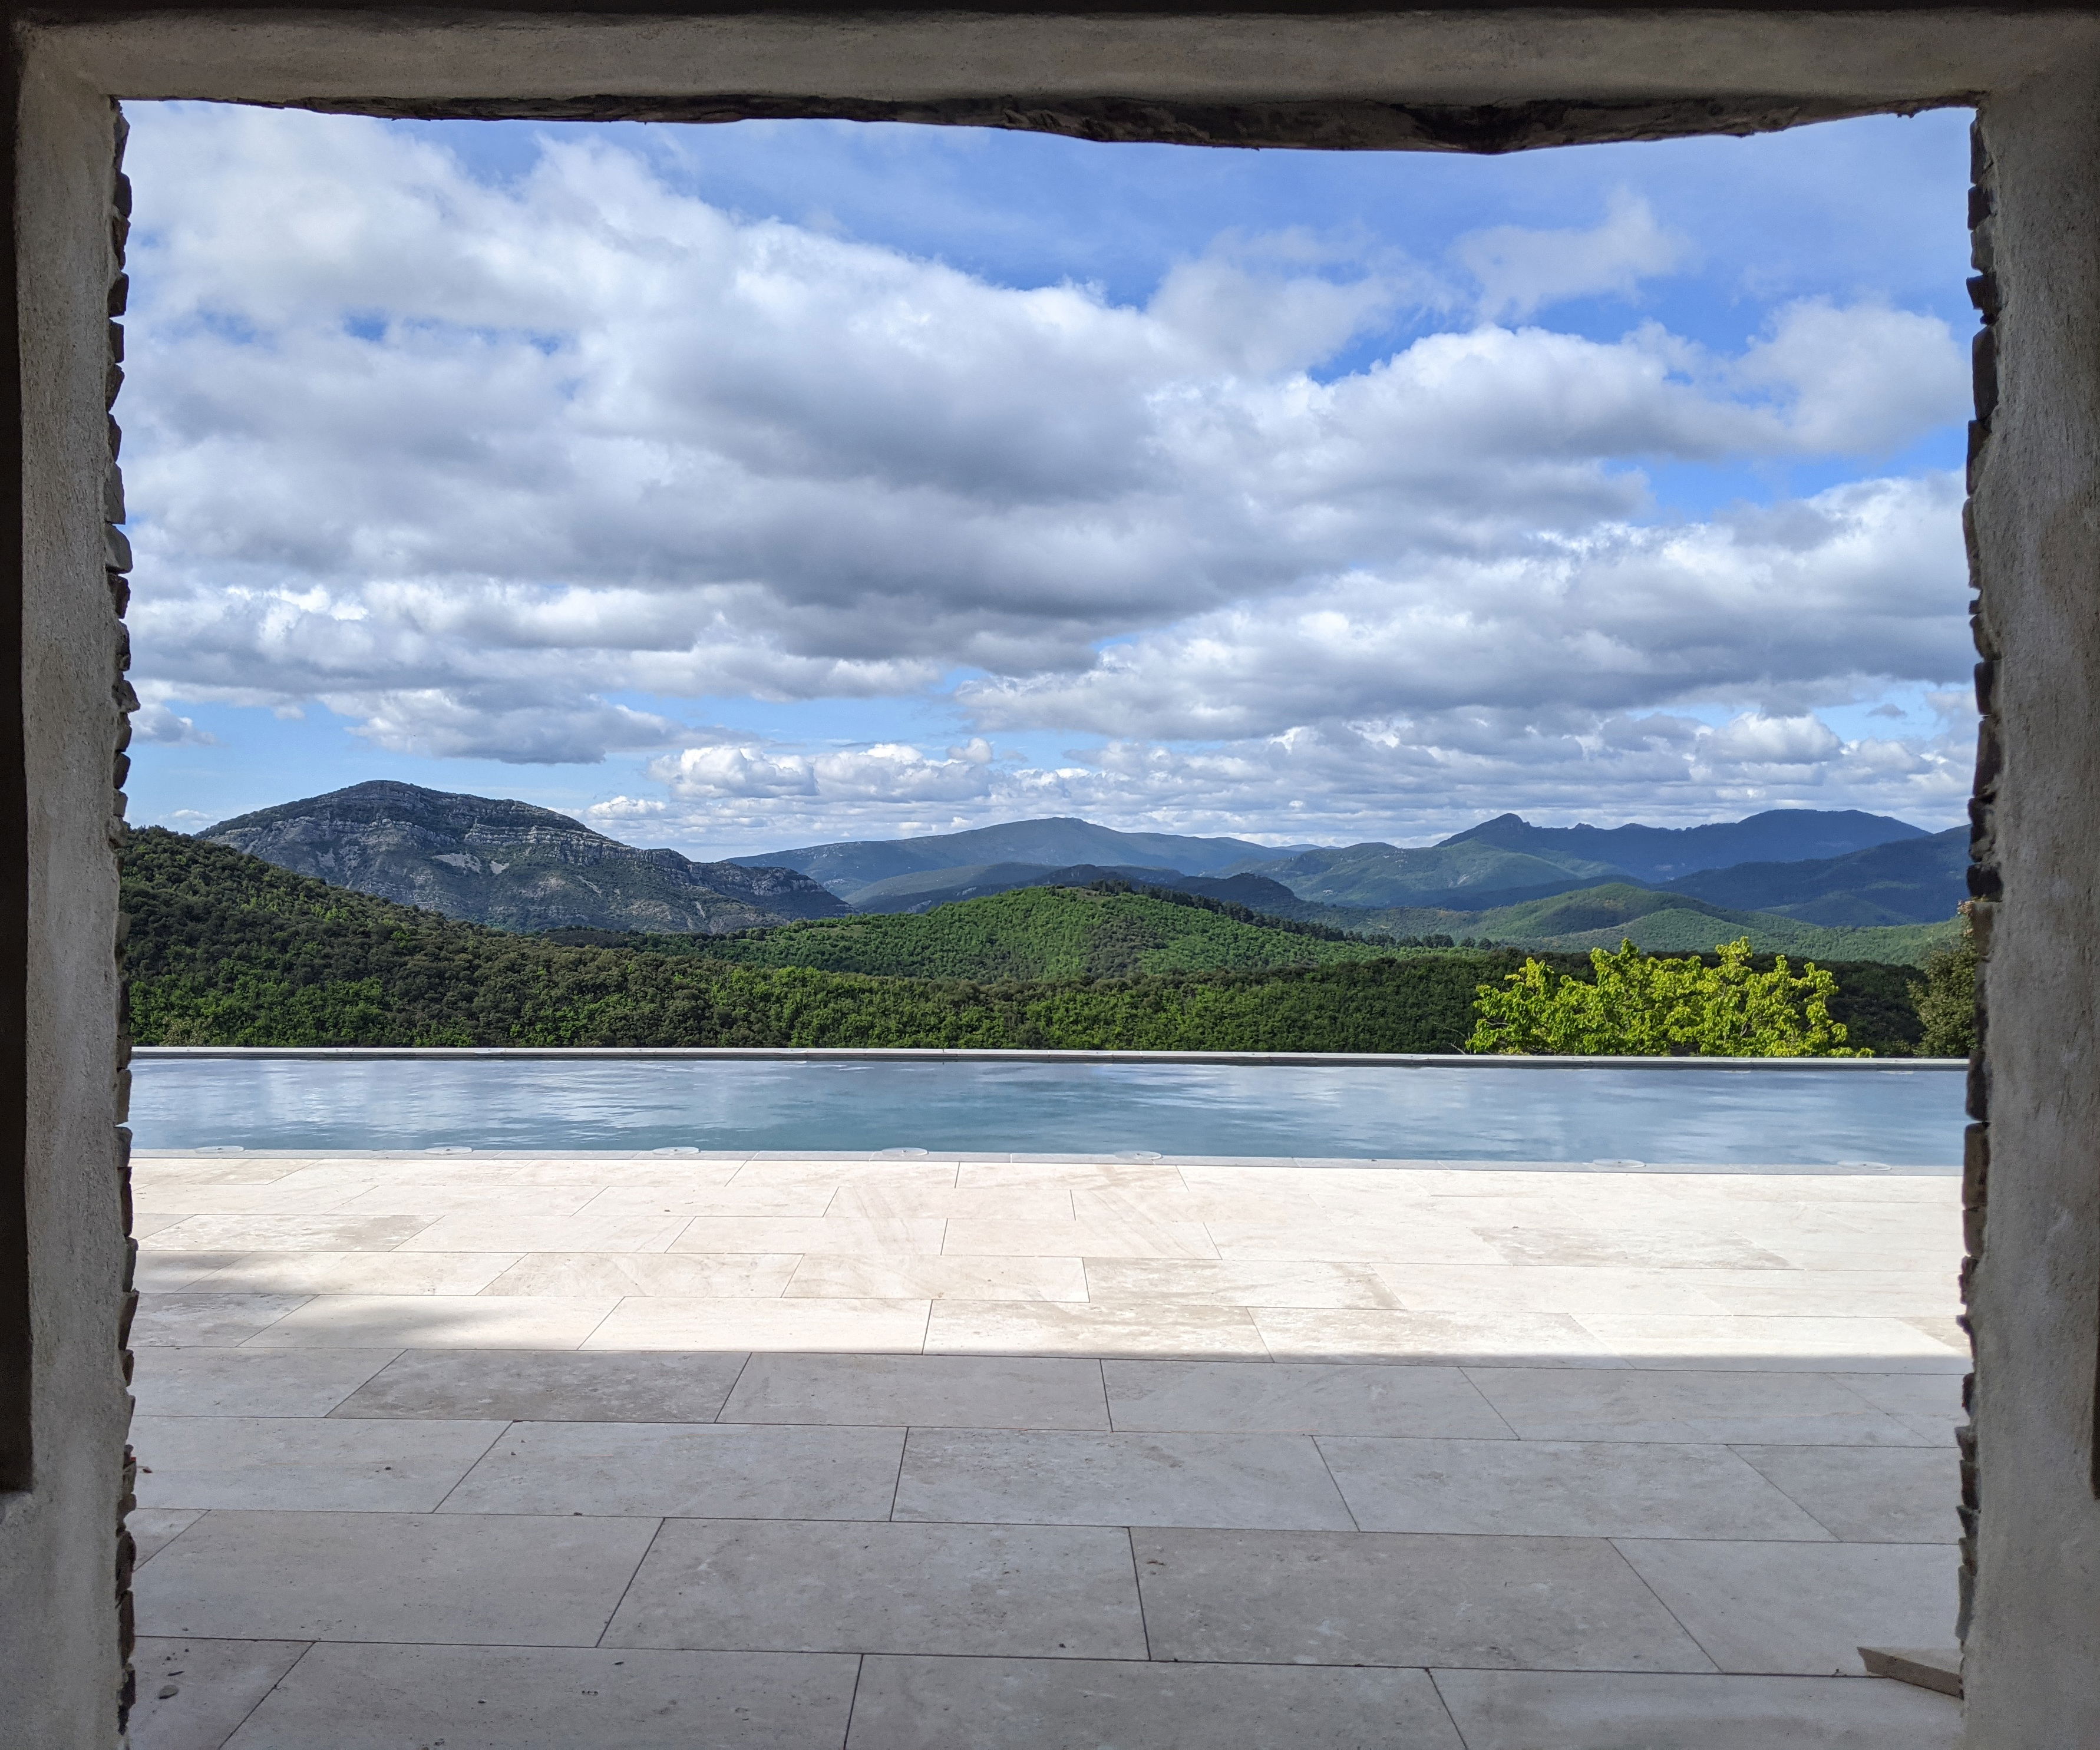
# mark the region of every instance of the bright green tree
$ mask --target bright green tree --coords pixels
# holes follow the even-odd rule
[[[1592,950],[1593,981],[1553,974],[1537,959],[1507,976],[1502,988],[1477,986],[1476,1026],[1466,1049],[1475,1053],[1621,1056],[1854,1056],[1872,1054],[1846,1047],[1847,1029],[1830,1019],[1828,1003],[1838,990],[1834,976],[1808,962],[1797,976],[1782,955],[1767,973],[1754,970],[1748,937],[1718,946],[1718,966],[1695,957],[1673,959],[1646,955],[1626,939],[1616,954]]]

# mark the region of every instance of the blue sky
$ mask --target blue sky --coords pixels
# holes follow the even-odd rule
[[[1293,840],[1424,841],[1507,808],[1543,821],[1689,822],[1779,805],[1866,806],[1939,827],[1959,816],[1971,734],[1958,511],[1966,349],[1965,113],[1832,124],[1777,135],[1470,158],[1114,147],[1014,134],[815,122],[702,127],[426,124],[149,104],[132,108],[135,204],[126,458],[138,573],[134,818],[186,827],[374,776],[540,801],[630,840],[714,855],[1069,812],[1127,827]]]

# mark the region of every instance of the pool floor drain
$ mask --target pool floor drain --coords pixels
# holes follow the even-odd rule
[[[697,1146],[670,1146],[654,1148],[649,1152],[655,1156],[695,1156],[701,1153]]]
[[[928,1155],[929,1150],[921,1147],[898,1147],[879,1150],[879,1158],[901,1158],[923,1157]]]
[[[461,1145],[438,1145],[424,1148],[424,1153],[437,1155],[465,1155],[474,1152],[470,1146]]]
[[[1163,1157],[1160,1151],[1137,1150],[1121,1152],[1114,1156],[1113,1159],[1118,1162],[1138,1163],[1158,1162]]]

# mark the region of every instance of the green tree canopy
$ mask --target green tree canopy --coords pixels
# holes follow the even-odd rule
[[[1925,981],[1908,986],[1924,1029],[1919,1054],[1930,1056],[1968,1056],[1974,1049],[1976,1043],[1976,990],[1979,957],[1974,932],[1974,901],[1961,905],[1962,932],[1957,942],[1929,956],[1924,963]]]
[[[1718,966],[1696,957],[1674,959],[1647,955],[1626,939],[1616,954],[1592,950],[1593,981],[1554,973],[1536,958],[1506,977],[1503,986],[1478,985],[1475,1029],[1466,1049],[1475,1053],[1617,1056],[1851,1056],[1871,1054],[1846,1047],[1847,1029],[1830,1018],[1829,1004],[1838,991],[1834,976],[1809,962],[1795,975],[1782,955],[1767,972],[1754,969],[1748,937],[1717,946]]]

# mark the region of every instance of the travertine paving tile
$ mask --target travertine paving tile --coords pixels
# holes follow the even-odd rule
[[[1070,1192],[1074,1217],[1080,1220],[1148,1223],[1206,1223],[1211,1220],[1236,1221],[1305,1222],[1322,1219],[1321,1207],[1309,1197],[1264,1197],[1247,1188],[1233,1196],[1222,1197],[1181,1188],[1077,1188]]]
[[[1083,1302],[1088,1299],[1088,1274],[1079,1258],[853,1256],[812,1254],[802,1258],[784,1292],[788,1298],[854,1297]]]
[[[755,1424],[515,1423],[444,1501],[443,1513],[464,1516],[525,1514],[756,1519],[886,1519],[889,1515],[904,1435],[900,1428],[766,1426]]]
[[[577,1298],[347,1294],[315,1296],[249,1340],[255,1347],[575,1347],[620,1304],[611,1298]]]
[[[212,1294],[184,1291],[170,1294],[142,1294],[129,1337],[133,1349],[174,1346],[232,1346],[246,1342],[307,1303],[307,1296]]]
[[[1957,1271],[1850,1270],[1686,1272],[1717,1310],[1727,1313],[1789,1316],[1949,1316],[1960,1311]],[[1699,1308],[1599,1308],[1603,1310],[1708,1310]]]
[[[687,1224],[685,1218],[653,1215],[557,1216],[487,1212],[443,1215],[401,1244],[401,1250],[417,1251],[508,1253],[514,1256],[531,1253],[625,1252],[662,1251],[669,1246]]]
[[[1115,1303],[998,1302],[943,1299],[932,1302],[924,1345],[927,1352],[1094,1355],[1163,1355],[1265,1357],[1268,1351],[1252,1313],[1243,1308],[1172,1303],[1129,1301]]]
[[[1152,1651],[1154,1659],[1511,1668],[1710,1671],[1712,1663],[1605,1541],[1498,1536],[1410,1536],[1395,1534],[1163,1530],[1132,1532]],[[1773,1545],[1787,1550],[1835,1546]]]
[[[838,1750],[853,1697],[857,1660],[847,1656],[544,1648],[322,1645],[315,1646],[244,1725],[226,1750],[396,1750],[441,1743],[447,1750]]]
[[[141,1638],[133,1655],[137,1698],[129,1717],[130,1750],[218,1750],[262,1698],[309,1648],[307,1642]]]
[[[1735,1448],[1740,1456],[1839,1539],[1852,1542],[1952,1543],[1960,1536],[1956,1510],[1961,1495],[1957,1453],[1943,1447],[1878,1448],[1804,1446],[1740,1446]]]
[[[907,1441],[893,1514],[896,1519],[986,1523],[1348,1529],[1352,1523],[1311,1439],[1288,1435],[1145,1434],[912,1429]]]
[[[923,1346],[929,1303],[924,1299],[851,1298],[704,1298],[664,1296],[624,1299],[583,1345],[588,1349],[718,1349],[919,1352]]]
[[[1385,1218],[1374,1214],[1334,1213],[1316,1219],[1289,1223],[1211,1220],[1207,1225],[1220,1257],[1236,1260],[1291,1259],[1319,1261],[1493,1265],[1499,1261],[1497,1251],[1461,1224],[1433,1215]]]
[[[1942,1315],[1924,1316],[1905,1314],[1902,1320],[1935,1342],[1957,1353],[1965,1362],[1972,1353],[1969,1336],[1961,1325],[1957,1311]]]
[[[1839,1379],[1818,1373],[1738,1371],[1581,1370],[1480,1368],[1467,1377],[1524,1439],[1588,1441],[1732,1442],[1904,1446],[1920,1444],[1926,1438],[1872,1405]]]
[[[518,1259],[480,1291],[492,1295],[593,1297],[643,1295],[704,1298],[779,1297],[800,1260],[794,1254],[648,1252],[532,1253]]]
[[[589,1218],[648,1216],[690,1218],[699,1216],[818,1218],[825,1214],[835,1196],[832,1188],[826,1184],[735,1187],[640,1186],[617,1184],[598,1188],[580,1213]]]
[[[890,1221],[931,1218],[946,1219],[960,1218],[1062,1222],[1074,1219],[1072,1192],[1061,1188],[1004,1188],[963,1190],[950,1185],[889,1185],[878,1179],[840,1185],[833,1193],[826,1213],[832,1217]]]
[[[160,1507],[418,1511],[433,1510],[504,1430],[501,1422],[336,1422],[321,1417],[138,1417],[130,1433],[142,1465],[137,1492],[143,1505]]]
[[[545,1159],[522,1165],[510,1175],[511,1182],[520,1186],[596,1192],[615,1186],[627,1190],[655,1189],[696,1194],[728,1186],[743,1163],[741,1159],[715,1160],[690,1157],[629,1157],[621,1158],[587,1155],[579,1157]]]
[[[742,1352],[661,1353],[433,1350],[404,1352],[333,1410],[335,1417],[648,1422],[711,1422],[721,1406],[748,1359]]]
[[[1442,1313],[1349,1309],[1327,1311],[1261,1307],[1252,1312],[1270,1354],[1277,1359],[1413,1361],[1505,1365],[1548,1364],[1586,1368],[1621,1369],[1625,1364],[1600,1338],[1567,1316],[1543,1313]]]
[[[282,1179],[300,1168],[301,1161],[244,1156],[204,1156],[170,1153],[134,1148],[131,1157],[131,1170],[135,1184],[269,1184]]]
[[[124,1523],[134,1539],[136,1561],[143,1564],[203,1515],[203,1510],[135,1508],[127,1516]]]
[[[1697,1750],[1956,1750],[1961,1724],[1960,1703],[1902,1683],[1828,1678],[1439,1670],[1434,1679],[1471,1750],[1631,1750],[1631,1747],[1697,1747]]]
[[[390,1178],[363,1188],[343,1188],[353,1193],[337,1206],[339,1212],[351,1214],[422,1214],[430,1220],[459,1214],[566,1218],[576,1215],[598,1188],[589,1185],[570,1187],[521,1184],[511,1177],[492,1178],[485,1169],[477,1169],[470,1177],[458,1177],[439,1182]]]
[[[1030,1655],[1052,1658],[1145,1659],[1147,1652],[1127,1536],[1121,1530],[1103,1527],[672,1519],[662,1528],[607,1631],[603,1645],[787,1651]]]
[[[758,1355],[752,1358],[720,1414],[723,1422],[937,1427],[1107,1429],[1108,1422],[1099,1364],[1088,1360],[1030,1357]]]
[[[215,1272],[239,1261],[246,1254],[174,1250],[162,1252],[141,1249],[135,1261],[133,1286],[142,1293],[167,1293],[193,1289]]]
[[[140,1633],[169,1637],[421,1642],[454,1645],[590,1646],[598,1638],[658,1527],[656,1519],[558,1517],[522,1518],[421,1514],[212,1511],[138,1571],[136,1591]]]
[[[1687,1223],[1679,1227],[1637,1227],[1608,1220],[1591,1222],[1542,1214],[1530,1220],[1480,1205],[1471,1210],[1470,1228],[1497,1254],[1507,1262],[1520,1265],[1578,1267],[1610,1266],[1642,1268],[1785,1268],[1789,1259],[1717,1225]]]
[[[1462,1750],[1428,1676],[1419,1671],[1126,1662],[1085,1664],[1045,1660],[869,1657],[863,1665],[847,1750],[1015,1750],[1039,1745],[1049,1750]]]
[[[1115,1360],[1102,1362],[1111,1417],[1118,1430],[1271,1432],[1515,1439],[1514,1433],[1461,1371],[1445,1367]]]
[[[1966,1371],[1970,1363],[1965,1349],[1957,1350],[1899,1319],[1877,1317],[1855,1318],[1591,1315],[1582,1315],[1578,1321],[1605,1347],[1639,1368],[1705,1369],[1737,1366],[1767,1370],[1804,1368],[1822,1372],[1870,1364],[1890,1371]]]
[[[1106,1191],[1179,1192],[1187,1188],[1180,1168],[1154,1163],[1136,1164],[1065,1159],[1054,1160],[963,1161],[955,1184],[964,1191],[1024,1188],[1073,1191]]]
[[[268,1351],[230,1347],[153,1348],[138,1352],[131,1389],[140,1414],[173,1416],[323,1416],[386,1365],[399,1351],[394,1349]]]
[[[1672,1541],[1621,1539],[1616,1546],[1723,1671],[1822,1676],[1863,1673],[1858,1646],[1932,1646],[1953,1644],[1957,1557],[1952,1546],[1883,1544]]]
[[[157,1211],[137,1207],[135,1204],[131,1230],[133,1236],[141,1241],[159,1232],[174,1227],[190,1218],[188,1212],[179,1212],[167,1209]]]
[[[301,1184],[293,1178],[264,1183],[180,1184],[134,1187],[135,1209],[142,1205],[151,1213],[179,1210],[192,1214],[275,1216],[338,1213],[369,1188],[361,1184],[338,1181]],[[383,1210],[355,1211],[358,1214],[405,1213]]]
[[[1351,1307],[1397,1307],[1401,1299],[1369,1266],[1322,1261],[1210,1261],[1091,1258],[1086,1260],[1086,1279],[1090,1297],[1102,1303],[1130,1300],[1229,1306],[1317,1308]]]
[[[194,1214],[151,1236],[153,1248],[244,1253],[254,1250],[374,1251],[390,1250],[432,1224],[426,1215],[361,1216]],[[503,1246],[458,1246],[438,1248],[460,1250],[501,1250]]]
[[[955,1159],[871,1161],[862,1156],[814,1159],[801,1157],[754,1158],[741,1166],[727,1183],[738,1188],[826,1186],[836,1192],[848,1186],[867,1185],[900,1193],[924,1190],[936,1192],[955,1189],[958,1179]]]
[[[516,1254],[406,1253],[397,1251],[257,1251],[242,1254],[192,1285],[201,1291],[245,1293],[473,1295],[483,1290],[516,1261]]]
[[[884,1254],[938,1254],[946,1223],[933,1218],[876,1220],[827,1216],[812,1218],[707,1216],[694,1218],[674,1245],[675,1250],[728,1253]]]
[[[950,1255],[1215,1259],[1220,1254],[1207,1229],[1200,1223],[1154,1222],[1103,1218],[1062,1223],[964,1218],[947,1222],[944,1251]]]
[[[1368,1532],[1502,1533],[1547,1536],[1646,1536],[1829,1541],[1829,1532],[1726,1446],[1365,1438],[1323,1435],[1317,1442],[1359,1528]]]
[[[1481,1266],[1394,1264],[1377,1267],[1377,1274],[1400,1305],[1410,1311],[1533,1312],[1565,1314],[1661,1312],[1718,1315],[1729,1311],[1700,1287],[1701,1272],[1604,1266],[1584,1267],[1498,1264]],[[1740,1272],[1744,1275],[1798,1275],[1794,1272]]]
[[[1916,1374],[1846,1372],[1828,1376],[1869,1404],[1895,1417],[1926,1442],[1952,1445],[1956,1428],[1969,1420],[1962,1404],[1963,1382],[1960,1376],[1947,1373]]]

